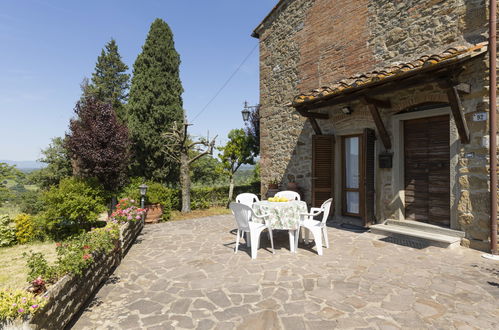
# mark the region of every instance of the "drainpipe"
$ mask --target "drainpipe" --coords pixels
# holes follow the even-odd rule
[[[490,122],[489,126],[490,130],[489,134],[490,156],[490,181],[491,203],[490,208],[491,254],[496,256],[498,252],[497,247],[497,126],[496,117],[497,111],[496,106],[497,86],[496,63],[496,27],[497,23],[496,16],[496,0],[490,0],[489,9],[490,14],[489,17],[489,73],[490,75],[489,80],[490,84],[489,93],[489,99],[490,107],[489,111],[490,117]]]

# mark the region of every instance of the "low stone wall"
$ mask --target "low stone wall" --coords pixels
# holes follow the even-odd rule
[[[85,303],[99,287],[101,283],[105,281],[114,268],[119,264],[121,259],[119,249],[118,249],[107,255],[96,256],[94,263],[79,276],[66,275],[47,291],[47,295],[49,299],[47,304],[33,316],[29,323],[31,329],[63,329],[65,325],[69,323],[73,316],[83,307]]]
[[[124,256],[134,242],[139,233],[141,232],[144,226],[144,221],[140,221],[132,222],[128,222],[122,226],[120,230],[120,234],[121,248]]]
[[[125,223],[120,229],[120,238],[114,251],[111,254],[95,256],[95,261],[79,276],[67,275],[62,278],[49,289],[45,294],[48,298],[48,303],[41,309],[29,320],[22,323],[13,323],[9,325],[2,325],[7,329],[63,329],[80,310],[85,304],[88,299],[98,290],[100,286],[108,277],[116,266],[118,266],[124,256],[134,242],[144,226],[144,221]]]

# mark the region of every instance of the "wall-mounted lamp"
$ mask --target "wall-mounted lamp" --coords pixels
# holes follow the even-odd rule
[[[341,111],[345,114],[348,115],[352,114],[352,110],[350,106],[346,106],[342,108],[341,107]]]
[[[249,110],[259,109],[260,107],[260,105],[259,104],[254,106],[249,106],[247,101],[244,102],[244,107],[242,111],[241,111],[243,118],[243,119],[246,123],[249,119],[251,111]]]

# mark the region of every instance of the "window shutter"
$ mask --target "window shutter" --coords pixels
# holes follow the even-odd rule
[[[312,206],[317,207],[321,206],[322,203],[333,196],[334,188],[334,146],[335,140],[333,135],[314,135],[312,140],[313,144],[312,149],[313,149],[312,170]]]
[[[375,218],[375,141],[376,139],[374,130],[366,128],[363,133],[363,143],[364,167],[363,165],[364,173],[364,213],[363,218],[365,227],[376,223]]]

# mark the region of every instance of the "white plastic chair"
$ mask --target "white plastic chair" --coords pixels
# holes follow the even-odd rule
[[[252,207],[253,203],[257,202],[259,201],[259,197],[258,199],[257,195],[250,193],[244,193],[237,195],[236,200],[237,203],[241,203],[250,207]]]
[[[267,220],[268,214],[266,214],[259,216],[255,214],[251,207],[240,203],[232,202],[229,206],[235,218],[238,228],[236,238],[235,254],[237,253],[240,239],[244,233],[249,234],[249,240],[246,240],[251,248],[251,255],[252,259],[256,259],[258,249],[260,241],[260,235],[264,229],[268,229],[270,234],[270,238],[273,255],[275,253],[272,235],[272,231]],[[263,219],[265,223],[260,223],[252,221],[253,217]]]
[[[301,199],[300,195],[297,192],[288,190],[289,191],[281,191],[275,194],[275,197],[284,197],[291,201],[296,200],[296,201],[300,201]]]
[[[309,230],[305,234],[305,242],[308,243],[308,239],[309,231],[312,232],[316,246],[318,255],[323,255],[322,236],[324,237],[326,248],[329,248],[329,242],[327,232],[326,222],[329,215],[332,202],[332,197],[323,203],[320,208],[311,208],[310,213],[305,213],[301,216],[305,218],[300,222],[300,226]],[[321,222],[313,219],[313,218],[321,213],[323,214]],[[299,237],[296,240],[296,249],[297,249]]]

